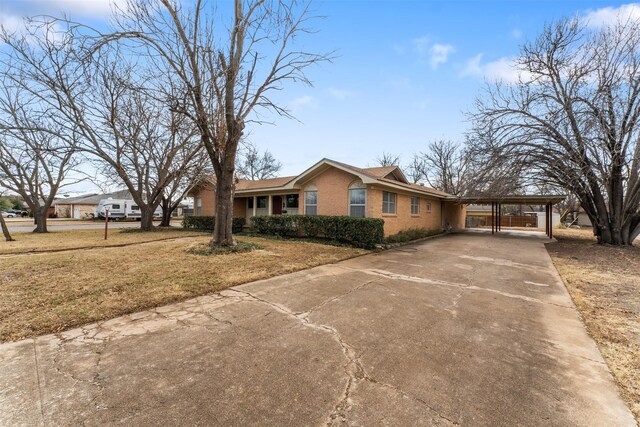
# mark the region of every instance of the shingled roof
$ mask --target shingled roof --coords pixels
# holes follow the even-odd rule
[[[330,167],[335,167],[351,173],[362,178],[367,183],[394,187],[398,189],[403,189],[442,198],[451,197],[449,194],[423,185],[409,183],[401,170],[398,166],[390,166],[361,168],[326,158],[321,160],[307,170],[296,176],[290,176],[259,180],[251,180],[241,179],[236,182],[236,192],[241,193],[251,193],[262,190],[293,190],[299,187],[303,182],[323,168]],[[212,176],[202,179],[196,187],[215,184],[215,177]]]

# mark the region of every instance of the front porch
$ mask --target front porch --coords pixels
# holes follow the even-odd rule
[[[234,216],[244,216],[247,220],[248,224],[251,217],[256,216],[285,215],[296,215],[302,213],[299,202],[300,195],[297,193],[280,193],[258,194],[250,195],[236,194],[234,201]]]

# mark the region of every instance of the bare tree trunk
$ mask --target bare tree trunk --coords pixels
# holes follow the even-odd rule
[[[13,241],[16,240],[12,238],[9,232],[8,228],[4,219],[4,216],[3,218],[1,214],[0,216],[0,225],[2,229],[3,234],[7,242]]]
[[[160,226],[163,227],[170,227],[171,223],[171,216],[173,212],[175,209],[175,205],[172,206],[172,204],[169,199],[163,198],[162,201],[162,218]]]
[[[154,229],[153,222],[153,217],[155,210],[155,206],[146,206],[141,208],[141,230],[146,231],[150,231]]]
[[[216,209],[216,218],[211,246],[235,246],[236,243],[232,235],[233,201],[234,191],[234,163],[226,161],[223,165],[223,171],[217,178],[216,188],[217,194],[216,200],[217,204]]]
[[[42,207],[37,209],[33,213],[36,224],[36,228],[32,231],[35,233],[48,233],[47,226],[47,214],[48,208]]]

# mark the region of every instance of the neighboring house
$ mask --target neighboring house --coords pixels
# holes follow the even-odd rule
[[[409,183],[403,173],[397,166],[367,168],[360,168],[327,159],[323,159],[299,175],[263,180],[238,180],[234,200],[234,216],[249,218],[253,216],[289,214],[324,215],[381,218],[385,221],[384,231],[387,236],[412,228],[440,229],[450,227],[454,229],[464,228],[465,205],[457,203],[452,195],[425,186]],[[209,178],[194,187],[189,194],[194,200],[194,216],[215,216],[215,178]]]
[[[54,201],[55,215],[59,218],[66,218],[83,219],[92,218],[95,213],[97,207],[100,200],[112,198],[113,199],[131,199],[131,193],[127,190],[122,190],[111,193],[103,194],[93,194],[75,197],[57,199]]]
[[[469,204],[466,209],[466,213],[467,217],[490,217],[492,214],[491,205],[485,205]]]

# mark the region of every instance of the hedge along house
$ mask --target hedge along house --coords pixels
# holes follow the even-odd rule
[[[329,159],[323,159],[299,175],[263,180],[237,180],[234,201],[234,217],[246,217],[248,225],[250,217],[265,215],[292,215],[299,214],[383,218],[385,237],[407,229],[418,228],[435,230],[448,228],[463,229],[466,214],[465,205],[457,202],[451,195],[425,186],[409,183],[398,166],[359,168]],[[194,198],[194,216],[215,216],[215,178],[209,178],[195,186],[188,194]]]

